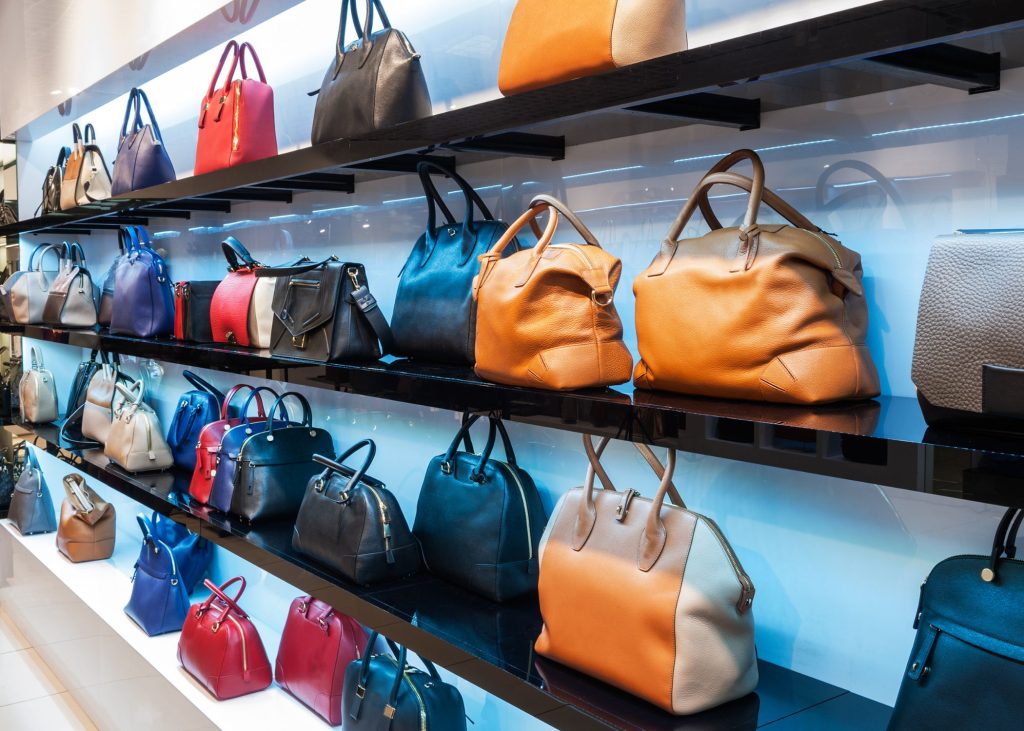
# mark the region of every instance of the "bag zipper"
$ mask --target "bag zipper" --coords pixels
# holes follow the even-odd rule
[[[533,560],[532,531],[530,523],[530,513],[528,507],[528,503],[524,488],[515,469],[507,463],[497,460],[492,461],[502,465],[507,468],[517,486],[522,502],[524,511],[528,549],[528,559]]]
[[[836,268],[843,269],[841,260],[836,250],[830,242],[822,235],[816,232],[803,229],[807,231],[825,245],[827,249],[831,252],[836,264]]]
[[[700,516],[708,526],[719,542],[723,550],[726,554],[742,587],[741,594],[737,607],[741,614],[749,610],[752,605],[755,592],[755,588],[752,581],[746,573],[721,530],[713,520],[705,516]]]
[[[378,504],[381,525],[384,538],[385,552],[389,558],[388,563],[394,563],[394,557],[392,551],[391,543],[392,537],[389,517],[387,507],[378,491],[373,487],[369,485],[364,485],[374,496]]]
[[[291,279],[289,282],[289,286],[302,287],[316,289],[320,289],[320,282],[316,280],[307,280]]]
[[[242,89],[240,80],[236,80],[234,83],[236,89],[233,111],[233,124],[232,151],[237,151],[240,145],[239,132],[239,123],[241,100],[241,93]]]
[[[419,709],[420,721],[420,731],[427,731],[427,716],[425,703],[418,689],[410,676],[411,670],[399,668],[397,660],[388,653],[387,657],[402,675],[416,697]]]
[[[243,664],[243,673],[248,673],[247,650],[246,636],[244,629],[239,621],[231,614],[229,608],[227,616],[227,619],[231,620],[238,629],[240,634]]]

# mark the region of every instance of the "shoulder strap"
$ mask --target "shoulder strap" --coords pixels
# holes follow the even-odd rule
[[[351,294],[352,299],[374,332],[380,343],[382,356],[394,351],[394,339],[391,329],[378,304],[368,287],[368,282],[360,282],[358,269],[349,266],[346,272],[355,287]]]

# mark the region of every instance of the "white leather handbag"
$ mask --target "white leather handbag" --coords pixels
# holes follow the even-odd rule
[[[128,386],[115,382],[115,392],[125,399],[116,408],[114,418],[105,442],[104,453],[111,461],[129,472],[140,472],[166,469],[173,465],[172,453],[163,436],[163,431],[155,411],[143,401],[144,382],[140,379]]]
[[[67,247],[63,244],[49,244],[37,247],[30,256],[28,270],[14,274],[0,290],[0,294],[9,302],[9,311],[15,323],[24,324],[42,324],[45,305],[48,298],[50,285],[60,272],[64,257],[64,252]],[[45,256],[52,251],[58,255],[58,266],[56,270],[47,271],[43,268]]]
[[[271,336],[274,314],[272,305],[275,290],[276,278],[257,278],[251,301],[248,324],[249,336],[251,345],[263,349],[268,349],[271,345]]]
[[[86,264],[84,253],[79,243],[73,243],[67,249],[67,257],[63,259],[58,274],[50,284],[47,298],[43,313],[43,323],[58,327],[93,327],[97,322],[96,294],[94,284]]]
[[[119,377],[117,366],[109,363],[104,363],[93,375],[88,385],[85,403],[83,404],[82,425],[82,436],[105,446],[112,425],[117,404],[124,400],[115,390],[115,385]]]
[[[19,385],[20,404],[22,420],[32,423],[43,423],[55,421],[58,416],[58,405],[56,389],[52,373],[44,368],[42,356],[33,346],[30,350],[30,370],[25,371]]]

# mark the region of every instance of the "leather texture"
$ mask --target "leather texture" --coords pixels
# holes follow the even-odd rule
[[[662,481],[653,501],[632,490],[616,492],[599,460],[608,438],[595,450],[588,434],[583,437],[590,464],[584,486],[567,491],[556,507],[541,544],[539,594],[544,626],[535,646],[540,654],[604,681],[677,715],[694,714],[751,693],[759,681],[751,610],[754,588],[724,536],[711,520],[678,505],[665,505],[666,496],[678,497],[671,482],[676,452],[670,449],[664,469],[651,451],[638,447]],[[599,475],[606,489],[594,491],[595,474]],[[594,637],[601,636],[601,652],[595,652]]]
[[[110,326],[111,333],[145,338],[174,336],[174,296],[168,268],[162,256],[149,246],[147,233],[140,227],[136,230],[140,236],[138,244],[116,271],[113,307]]]
[[[426,672],[407,664],[407,649],[388,641],[393,656],[372,653],[379,634],[373,631],[369,637],[362,659],[350,663],[345,674],[342,711],[345,731],[422,731],[426,729],[442,729],[446,731],[467,731],[464,702],[460,693],[455,687],[443,681],[433,664],[425,658],[421,659],[426,668]]]
[[[41,353],[33,346],[30,350],[30,369],[24,372],[19,385],[21,416],[22,420],[32,423],[45,423],[55,421],[58,417],[58,403],[56,389],[53,375],[49,370],[45,369]]]
[[[458,449],[478,417],[473,415],[464,424],[445,453],[433,458],[427,468],[419,495],[413,532],[421,544],[425,564],[432,573],[495,601],[506,601],[536,590],[539,542],[546,523],[545,511],[533,479],[517,463],[510,439],[500,419],[488,418],[488,438],[480,455]],[[499,434],[505,453],[505,462],[495,459],[493,451]]]
[[[529,208],[505,233],[488,253],[480,256],[481,267],[473,286],[477,310],[477,331],[475,349],[475,373],[483,379],[505,384],[559,390],[609,386],[628,381],[633,361],[623,341],[622,325],[612,299],[621,274],[621,261],[601,248],[594,236],[564,204],[549,196],[539,195],[532,200]],[[547,209],[550,218],[535,247],[502,258],[516,233]],[[586,242],[582,244],[551,244],[559,220],[565,217]]]
[[[49,286],[42,317],[44,324],[62,328],[93,328],[97,323],[96,293],[92,278],[87,266],[83,250],[77,242],[67,246],[65,250],[66,258],[62,259],[60,269]]]
[[[114,413],[124,398],[115,389],[118,382],[130,382],[127,377],[120,373],[116,362],[102,364],[90,380],[82,415],[82,434],[84,438],[93,440],[102,446],[106,444],[114,419]]]
[[[417,240],[400,273],[392,319],[395,354],[422,360],[473,365],[475,354],[476,308],[472,300],[472,281],[479,268],[477,257],[488,252],[507,229],[507,223],[496,221],[481,198],[464,178],[433,163],[421,162],[417,168],[427,199],[428,213],[426,230]],[[456,221],[431,179],[431,174],[446,174],[461,188],[467,211],[461,222]],[[437,221],[438,208],[445,220]]]
[[[1024,703],[1019,692],[1024,679],[1024,614],[1020,611],[1024,594],[1024,562],[1010,558],[1016,555],[1016,543],[1022,517],[1021,509],[1009,508],[998,526],[991,555],[961,555],[948,558],[935,565],[923,585],[914,625],[917,633],[888,728],[892,731],[927,729],[931,731],[959,731],[963,729],[985,729],[989,731],[1012,731],[1020,728]]]
[[[310,139],[314,145],[341,138],[356,138],[374,131],[432,115],[432,106],[420,59],[405,34],[391,26],[380,0],[365,0],[363,16],[365,22],[361,24],[357,9],[358,0],[343,0],[334,60],[327,69],[317,96]],[[349,15],[359,37],[346,47],[344,43]],[[380,17],[383,28],[377,32],[372,31],[376,15]]]
[[[163,143],[160,131],[148,99],[142,89],[131,88],[122,125],[116,157],[114,161],[111,188],[111,196],[117,196],[176,180],[173,165]],[[145,122],[142,110],[144,106],[149,122]]]
[[[181,281],[174,284],[175,312],[174,335],[176,339],[189,342],[206,343],[214,342],[211,323],[211,309],[214,293],[220,281]]]
[[[866,344],[868,314],[860,256],[824,232],[764,186],[764,168],[755,151],[739,150],[718,161],[696,187],[651,264],[634,281],[636,327],[640,360],[634,374],[634,385],[641,389],[656,389],[720,398],[747,399],[799,404],[816,404],[876,397],[880,392],[879,376]],[[707,193],[714,184],[726,184],[751,192],[742,226],[723,228],[710,208]],[[712,231],[698,238],[678,240],[698,205]],[[762,201],[793,224],[757,224]],[[746,158],[753,164],[753,179],[725,171]]]
[[[249,42],[241,43],[231,40],[226,45],[208,89],[200,105],[196,159],[193,175],[198,175],[234,165],[277,155],[273,89],[267,83],[263,69],[255,50]],[[247,50],[259,78],[249,78],[245,60]],[[231,60],[223,86],[217,87],[217,81],[230,54]],[[240,79],[234,79],[236,68],[240,71]]]
[[[12,315],[15,322],[22,324],[43,324],[44,320],[43,316],[51,285],[61,271],[61,265],[65,258],[66,245],[44,244],[35,248],[30,256],[27,270],[15,273],[2,287],[8,310]],[[53,270],[46,270],[47,256],[50,252],[57,256],[57,268]]]
[[[253,436],[268,429],[269,423],[266,419],[244,417],[239,425],[228,429],[222,437],[208,502],[210,506],[224,512],[230,511],[239,467],[239,458],[242,446]],[[294,425],[286,418],[275,423],[276,427],[283,428]]]
[[[23,535],[55,532],[57,527],[54,505],[42,471],[33,450],[26,447],[25,466],[15,485],[7,516]]]
[[[123,227],[118,231],[119,252],[104,275],[98,307],[98,321],[101,326],[109,327],[112,318],[114,299],[114,293],[118,271],[126,264],[128,255],[134,248],[133,236],[135,231],[134,227]]]
[[[44,177],[42,187],[41,200],[38,211],[43,215],[61,210],[61,195],[64,169],[67,159],[71,154],[71,148],[65,146],[60,148],[55,165],[49,167]]]
[[[190,595],[204,578],[213,558],[214,547],[211,542],[188,530],[185,526],[171,518],[154,511],[148,519],[150,533],[154,539],[163,543],[171,549],[178,572],[185,589],[186,595]]]
[[[191,371],[185,370],[182,375],[196,388],[186,392],[180,397],[169,427],[166,440],[176,466],[189,471],[194,471],[196,464],[196,446],[201,432],[206,425],[218,419],[224,402],[224,394],[209,383]]]
[[[350,447],[334,461],[318,453],[313,459],[326,469],[309,480],[295,523],[292,540],[293,548],[328,566],[348,580],[361,585],[370,585],[400,578],[416,573],[421,565],[420,547],[413,535],[397,500],[384,484],[366,474],[375,454],[375,444],[370,440],[363,440]],[[350,468],[342,462],[362,449],[368,450],[360,469]]]
[[[173,465],[173,457],[164,437],[156,412],[144,402],[144,384],[141,379],[126,387],[119,383],[115,383],[115,390],[124,399],[117,406],[112,424],[104,444],[104,454],[112,462],[132,473],[165,469]]]
[[[215,290],[211,305],[211,328],[214,341],[262,348],[270,348],[271,329],[274,319],[272,305],[275,282],[269,278],[261,280],[256,279],[256,271],[264,266],[252,258],[248,251],[236,238],[228,236],[221,244],[228,262],[228,273]]]
[[[132,581],[132,590],[124,612],[149,636],[153,636],[180,631],[189,608],[189,596],[177,566],[171,546],[154,537],[154,530],[148,518],[140,513],[137,517],[143,536],[143,542],[139,557],[135,563]]]
[[[303,596],[295,599],[290,605],[275,664],[275,679],[278,684],[332,726],[342,725],[342,694],[345,672],[350,663],[361,658],[368,637],[365,629],[351,617],[336,611],[328,604],[310,596]]]
[[[85,125],[84,136],[76,122],[73,126],[74,144],[67,159],[61,183],[61,209],[66,210],[110,197],[111,193],[111,178],[101,151],[96,142],[95,130],[92,124]]]
[[[116,535],[116,515],[114,506],[102,500],[85,482],[80,476],[71,474],[63,478],[66,497],[62,501],[56,539],[57,549],[74,563],[109,559],[114,551]]]
[[[219,700],[226,700],[266,689],[272,683],[272,670],[257,628],[238,604],[246,584],[244,577],[235,577],[219,587],[207,580],[203,583],[213,593],[205,601],[195,604],[189,609],[178,643],[178,658],[183,668]],[[237,583],[239,587],[233,598],[227,594],[228,588]]]
[[[613,70],[619,67],[686,50],[685,0],[517,0],[505,37],[499,68],[498,85],[503,94],[510,95],[572,79]]]

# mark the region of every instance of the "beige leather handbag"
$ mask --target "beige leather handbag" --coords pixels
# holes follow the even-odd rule
[[[97,322],[96,294],[92,278],[87,266],[83,250],[77,242],[68,245],[67,256],[62,262],[60,271],[50,285],[47,299],[43,313],[43,323],[57,327],[94,327]]]
[[[20,324],[42,324],[44,310],[49,294],[50,285],[62,269],[65,247],[62,243],[38,246],[30,256],[27,271],[17,273],[4,285],[5,295],[9,302],[13,320]],[[48,271],[44,269],[46,255],[51,252],[56,252],[58,259],[58,266],[56,270]]]
[[[115,391],[125,399],[117,408],[105,443],[104,454],[113,462],[129,472],[139,472],[165,469],[173,465],[172,454],[164,438],[162,429],[155,411],[143,402],[144,382],[140,379],[127,387],[119,383],[115,383]]]
[[[113,420],[115,409],[115,401],[119,402],[124,400],[114,391],[118,378],[117,365],[105,363],[93,374],[87,389],[86,400],[83,406],[82,425],[82,435],[105,446]]]
[[[22,420],[31,423],[43,423],[55,421],[58,416],[58,405],[56,389],[52,373],[44,368],[42,355],[33,345],[30,349],[30,369],[24,372],[19,385],[20,404]]]
[[[275,317],[272,305],[277,279],[270,277],[257,278],[250,304],[248,327],[251,346],[266,349],[271,347],[272,325]]]
[[[62,479],[67,497],[62,502],[56,540],[58,550],[74,563],[107,559],[113,554],[116,535],[116,519],[114,507],[100,498],[79,475],[69,474]]]
[[[677,715],[696,713],[751,693],[759,682],[752,610],[754,587],[720,529],[712,520],[686,509],[671,482],[676,452],[670,449],[665,469],[647,447],[637,446],[662,482],[653,501],[630,489],[617,493],[599,461],[608,440],[604,437],[596,451],[588,434],[582,439],[590,462],[584,487],[569,490],[559,501],[540,543],[539,600],[544,625],[535,647],[539,653],[631,693]],[[594,490],[595,473],[601,478],[605,490]],[[667,494],[679,505],[664,505]]]

